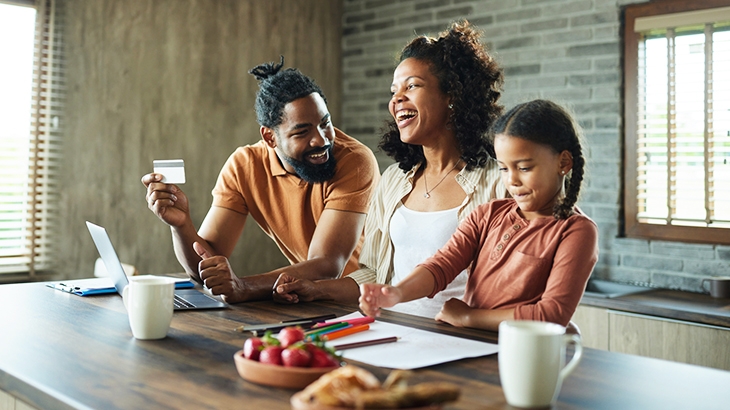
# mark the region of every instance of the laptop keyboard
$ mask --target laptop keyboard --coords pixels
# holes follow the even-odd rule
[[[193,308],[196,306],[189,302],[178,295],[174,293],[174,298],[173,302],[175,308]]]

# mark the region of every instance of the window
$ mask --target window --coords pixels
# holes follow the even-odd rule
[[[730,244],[730,1],[711,0],[696,2],[670,0],[625,7],[624,45],[625,81],[624,95],[625,153],[625,228],[627,236],[655,239]]]
[[[3,0],[0,4],[0,55],[4,56],[0,68],[0,275],[19,274],[32,277],[39,271],[49,268],[52,258],[53,225],[57,201],[55,177],[58,167],[60,148],[60,124],[63,83],[63,61],[61,57],[61,28],[56,16],[55,0]]]

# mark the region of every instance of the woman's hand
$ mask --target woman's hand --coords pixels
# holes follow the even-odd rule
[[[373,317],[379,316],[381,307],[391,307],[400,302],[402,295],[401,290],[395,287],[389,285],[373,284],[362,284],[360,288],[359,308],[367,315]]]

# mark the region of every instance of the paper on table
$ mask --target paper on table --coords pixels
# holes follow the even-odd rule
[[[338,339],[343,343],[351,343],[391,336],[400,336],[399,342],[376,345],[341,351],[343,358],[361,362],[376,366],[397,369],[414,369],[467,358],[484,356],[497,353],[499,345],[445,335],[381,321],[377,320],[370,325],[370,330]],[[344,320],[363,317],[362,313],[357,312],[338,318]]]

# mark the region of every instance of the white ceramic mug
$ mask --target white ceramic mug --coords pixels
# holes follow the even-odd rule
[[[174,279],[154,276],[137,276],[129,278],[130,282],[123,292],[124,304],[128,312],[130,327],[135,338],[145,340],[161,339],[167,336],[173,313]]]
[[[507,402],[511,406],[527,408],[548,407],[554,404],[560,391],[563,380],[578,364],[582,355],[582,347],[580,336],[573,334],[565,334],[565,327],[553,323],[534,321],[512,321],[503,321],[499,327],[499,349],[498,358],[500,379]],[[569,363],[565,366],[566,346],[570,343],[575,344],[575,353]]]

